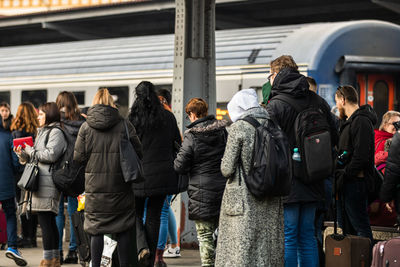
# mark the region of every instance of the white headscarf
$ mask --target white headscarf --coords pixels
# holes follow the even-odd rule
[[[236,122],[246,111],[252,108],[259,107],[258,98],[256,93],[254,89],[242,89],[233,96],[231,100],[228,104],[227,106],[230,118],[231,118],[232,122]]]

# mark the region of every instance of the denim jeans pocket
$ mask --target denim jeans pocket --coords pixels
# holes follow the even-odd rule
[[[225,214],[231,216],[239,216],[244,214],[244,210],[243,195],[242,188],[236,186],[232,187],[227,186],[225,190]]]

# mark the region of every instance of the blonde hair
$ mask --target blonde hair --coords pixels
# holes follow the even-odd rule
[[[113,98],[109,92],[108,89],[104,88],[103,89],[99,89],[95,96],[94,97],[92,104],[93,105],[99,104],[108,105],[113,107],[116,108]]]
[[[383,131],[381,130],[383,130],[385,125],[390,121],[390,119],[397,116],[398,117],[400,117],[400,112],[394,111],[388,111],[383,115],[381,125],[380,123],[379,130]]]

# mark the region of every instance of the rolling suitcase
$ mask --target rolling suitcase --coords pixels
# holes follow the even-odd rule
[[[71,217],[73,228],[74,226],[74,231],[77,243],[77,248],[79,256],[80,264],[85,267],[87,263],[89,263],[91,258],[90,253],[90,238],[88,234],[84,231],[84,211],[78,211],[74,213],[73,213]]]
[[[7,227],[5,214],[3,209],[1,207],[0,209],[0,246],[2,250],[6,248],[5,247],[7,243]]]
[[[325,261],[326,267],[337,267],[341,266],[352,267],[370,267],[371,242],[369,238],[362,237],[358,236],[346,235],[342,235],[337,233],[337,209],[338,195],[336,187],[336,180],[334,188],[335,193],[334,216],[334,234],[327,236],[325,240]]]
[[[374,246],[373,251],[373,258],[371,267],[400,267],[400,237],[396,237],[391,239],[387,241],[383,241],[379,242]]]

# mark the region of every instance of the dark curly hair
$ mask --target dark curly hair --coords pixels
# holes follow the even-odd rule
[[[164,110],[155,91],[155,87],[151,82],[147,81],[141,81],[135,89],[136,98],[131,108],[129,116],[129,120],[134,126],[139,136],[141,136],[147,130],[151,130],[159,128],[163,125],[163,112]]]

